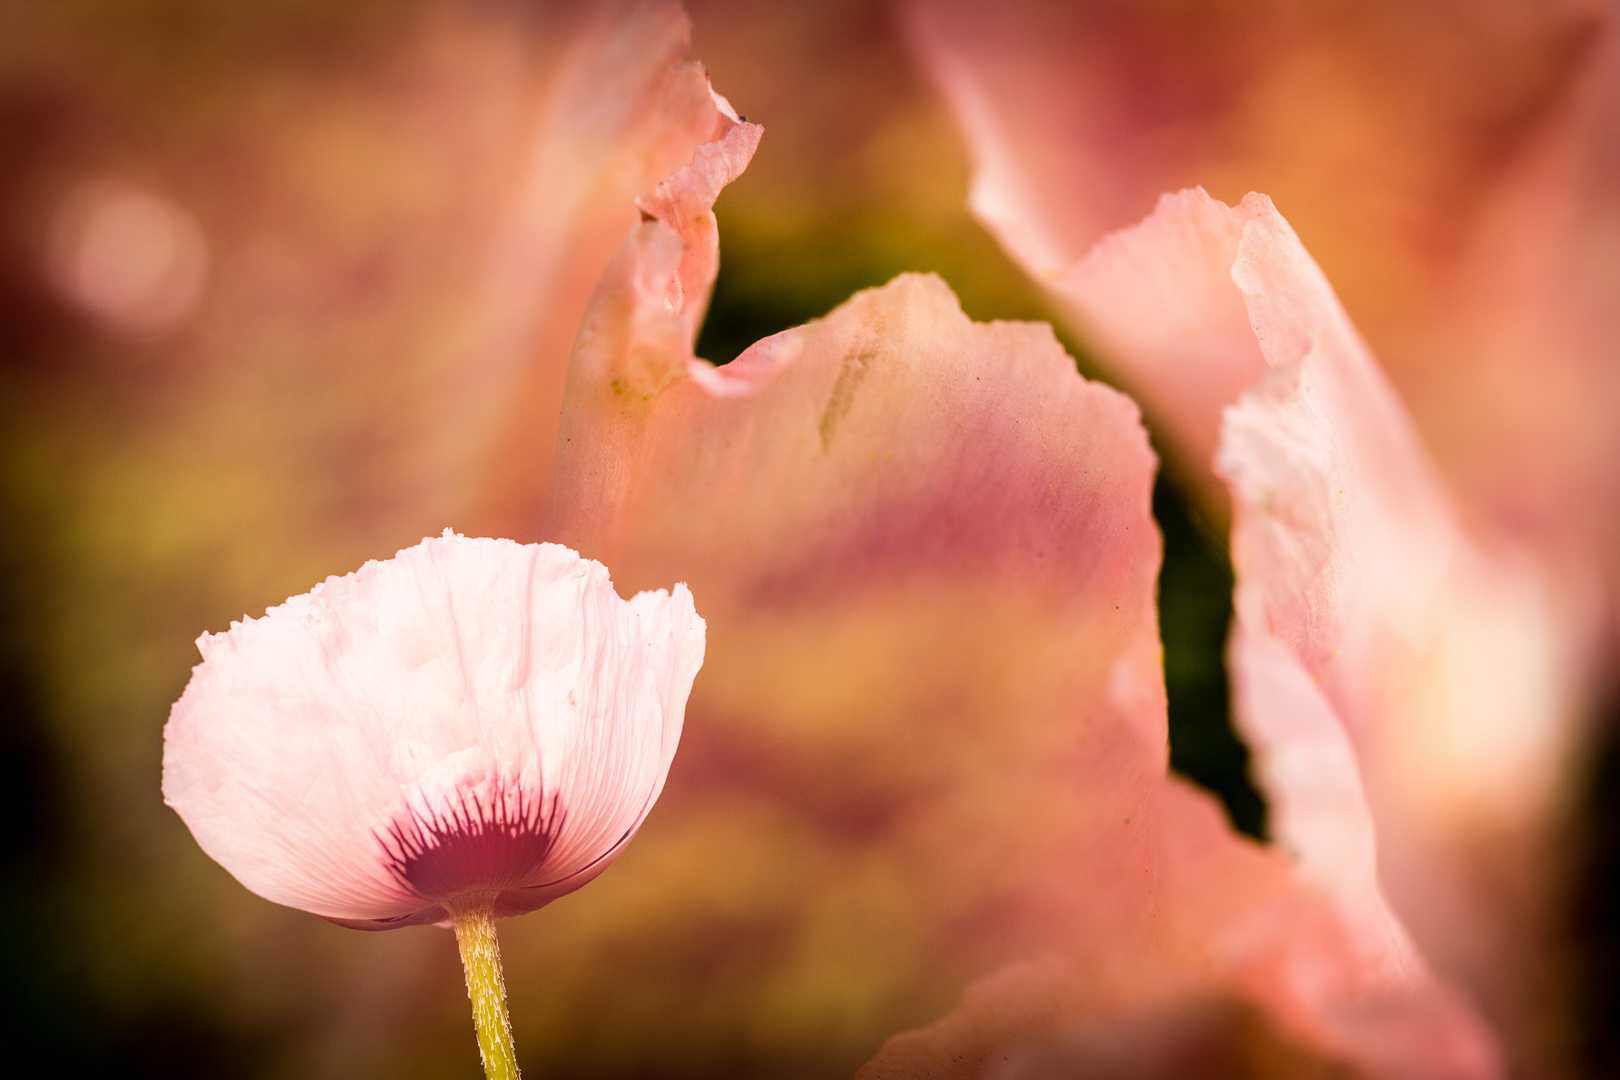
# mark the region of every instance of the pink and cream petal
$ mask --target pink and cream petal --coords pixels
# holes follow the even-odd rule
[[[609,556],[619,514],[632,478],[649,406],[660,390],[701,365],[692,351],[718,267],[718,236],[712,206],[722,187],[744,171],[758,144],[762,128],[736,120],[722,98],[712,96],[720,130],[716,138],[700,147],[691,161],[640,202],[643,219],[599,281],[580,328],[567,379],[567,394],[562,411],[548,536],[598,536],[607,546],[589,552]]]
[[[164,792],[206,851],[258,894],[351,924],[439,921],[445,902],[482,890],[495,895],[577,878],[583,870],[605,864],[641,822],[662,784],[679,718],[702,647],[702,625],[688,599],[665,616],[664,634],[648,635],[640,612],[618,598],[603,568],[557,546],[468,539],[446,534],[337,579],[201,643],[205,656],[166,728]],[[514,914],[520,898],[503,896],[502,911]]]
[[[1316,266],[1266,198],[1252,195],[1235,209],[1188,190],[1165,198],[1143,224],[1110,235],[1051,283],[1055,293],[1090,325],[1118,368],[1133,373],[1150,409],[1167,418],[1189,409],[1199,417],[1224,404],[1213,473],[1226,483],[1231,504],[1236,623],[1229,649],[1236,717],[1253,750],[1278,841],[1339,898],[1349,916],[1411,951],[1383,899],[1375,867],[1422,942],[1479,991],[1513,980],[1490,961],[1485,927],[1506,933],[1505,915],[1470,882],[1468,849],[1486,830],[1517,832],[1548,814],[1572,729],[1580,631],[1532,562],[1514,552],[1483,549],[1467,535],[1398,400]],[[1135,324],[1133,313],[1152,309],[1163,325],[1180,327],[1194,388],[1214,369],[1226,387],[1200,404],[1170,377],[1178,347],[1163,348]],[[1181,428],[1182,445],[1202,447],[1207,434]],[[1462,636],[1478,651],[1465,658]]]

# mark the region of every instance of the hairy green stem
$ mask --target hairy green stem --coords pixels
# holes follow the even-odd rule
[[[488,909],[453,914],[453,924],[464,968],[469,997],[472,1004],[481,1059],[487,1080],[520,1080],[506,1002],[505,987],[493,915]]]

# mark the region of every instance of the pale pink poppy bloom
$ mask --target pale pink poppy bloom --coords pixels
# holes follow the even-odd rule
[[[560,546],[461,537],[448,532],[375,562],[198,642],[203,657],[165,727],[163,793],[204,850],[251,890],[269,899],[364,930],[453,921],[462,950],[486,1070],[492,1078],[516,1075],[492,919],[531,911],[584,885],[605,869],[632,837],[661,792],[680,736],[685,704],[704,651],[704,627],[685,585],[620,599],[604,567]]]
[[[203,655],[165,730],[163,792],[205,850],[259,896],[353,926],[374,929],[443,921],[461,907],[483,905],[502,917],[530,911],[590,881],[623,849],[659,796],[679,739],[685,703],[704,651],[704,627],[685,585],[620,600],[604,567],[560,546],[465,538],[448,533],[346,574],[197,643]]]
[[[822,320],[761,341],[723,369],[693,356],[693,340],[716,265],[711,202],[751,155],[758,132],[739,124],[641,205],[647,217],[601,281],[575,348],[562,421],[551,535],[609,561],[632,583],[676,573],[703,591],[711,632],[709,675],[692,704],[706,736],[682,758],[689,778],[670,828],[705,829],[727,805],[783,824],[730,852],[736,866],[761,863],[781,828],[812,837],[808,867],[774,864],[804,888],[766,898],[749,914],[809,936],[835,911],[853,919],[848,957],[839,936],[812,957],[772,956],[770,986],[796,986],[844,963],[870,1017],[903,1016],[972,978],[1027,958],[1055,954],[1059,984],[1084,987],[1085,1015],[1100,1022],[1210,996],[1243,1003],[1308,1058],[1410,1076],[1494,1077],[1493,1043],[1464,1005],[1435,983],[1383,901],[1367,860],[1352,860],[1337,882],[1233,834],[1213,800],[1168,774],[1165,707],[1154,600],[1160,543],[1148,506],[1156,462],[1131,401],[1082,377],[1044,325],[970,322],[941,280],[912,274],[857,296]],[[973,1075],[1010,1045],[1036,1047],[1064,1033],[1013,1009],[978,1013],[894,1043],[869,1067],[874,1075]],[[1365,827],[1360,803],[1332,807],[1339,828]],[[761,962],[744,952],[706,959],[724,972]]]

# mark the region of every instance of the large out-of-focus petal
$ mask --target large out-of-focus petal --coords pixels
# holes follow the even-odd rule
[[[1487,185],[1480,184],[1474,225],[1457,246],[1454,264],[1426,316],[1376,344],[1461,494],[1483,514],[1541,542],[1561,561],[1595,559],[1606,573],[1611,611],[1620,600],[1620,426],[1612,422],[1620,400],[1620,311],[1611,300],[1620,286],[1620,45],[1620,7],[1611,1],[1588,5],[1602,32],[1590,35],[1579,59],[1563,67],[1564,85],[1548,96],[1546,112],[1519,142],[1520,151]]]
[[[1195,452],[1209,452],[1231,499],[1236,622],[1229,650],[1236,717],[1254,752],[1277,838],[1316,877],[1363,915],[1382,909],[1375,868],[1407,923],[1445,969],[1490,999],[1499,1017],[1520,1011],[1496,997],[1517,994],[1510,926],[1525,915],[1506,906],[1481,874],[1479,847],[1511,837],[1517,850],[1555,807],[1576,708],[1580,622],[1524,555],[1484,549],[1466,534],[1404,411],[1317,267],[1267,198],[1252,195],[1234,210],[1195,190],[1164,197],[1147,221],[1109,236],[1050,282],[1054,291],[1084,322],[1162,416],[1190,420],[1170,431]],[[1179,336],[1168,344],[1141,329],[1136,320],[1149,309]],[[1220,416],[1219,446],[1209,446],[1209,423]]]
[[[1438,991],[1400,935],[1230,830],[1212,801],[1167,776],[1165,709],[1154,601],[1160,543],[1148,505],[1155,462],[1132,402],[1079,376],[1047,326],[970,322],[939,279],[909,275],[855,297],[822,320],[766,339],[718,370],[694,359],[682,299],[713,280],[708,231],[683,242],[678,215],[651,213],[600,285],[572,364],[551,522],[555,537],[608,560],[630,586],[676,573],[704,596],[711,650],[661,827],[680,836],[723,818],[762,820],[768,827],[733,844],[730,873],[745,882],[763,865],[798,888],[739,902],[773,945],[762,952],[748,932],[709,942],[700,963],[679,968],[678,990],[751,1030],[775,1007],[828,1018],[812,1055],[847,1061],[884,1033],[940,1015],[966,982],[1019,959],[1059,952],[1096,980],[1100,1017],[1195,993],[1223,992],[1253,1003],[1293,1038],[1338,1061],[1399,1063],[1423,1076],[1491,1076],[1491,1047],[1467,1014]],[[736,161],[723,140],[708,171],[672,181],[668,191],[715,192],[704,176],[724,174]],[[661,969],[624,976],[645,986]]]
[[[261,896],[338,920],[389,924],[441,920],[446,902],[487,891],[503,915],[530,909],[584,883],[605,865],[640,824],[660,790],[679,736],[686,695],[702,657],[703,626],[684,587],[620,601],[603,567],[558,546],[467,539],[447,534],[360,569],[198,643],[204,655],[165,730],[164,793],[206,851]]]
[[[1200,191],[1186,191],[1161,199],[1160,211],[1133,227],[1106,235],[1082,257],[1045,275],[1045,280],[1069,317],[1110,361],[1120,357],[1130,389],[1158,419],[1165,439],[1176,456],[1199,465],[1212,461],[1219,436],[1221,409],[1261,376],[1266,367],[1240,296],[1233,290],[1229,270],[1242,238],[1242,221]],[[1183,470],[1210,496],[1218,483],[1206,469]]]
[[[1265,676],[1280,645],[1322,691],[1359,754],[1380,837],[1384,881],[1406,919],[1436,961],[1471,985],[1521,1043],[1536,1011],[1523,988],[1533,968],[1538,911],[1503,893],[1497,868],[1505,850],[1533,880],[1546,872],[1542,847],[1548,823],[1566,809],[1565,775],[1579,714],[1584,616],[1525,553],[1482,547],[1466,534],[1399,404],[1320,273],[1270,203],[1252,196],[1236,213],[1246,218],[1245,239],[1230,269],[1271,370],[1226,413],[1216,468],[1232,490],[1237,623],[1230,649],[1240,719],[1261,748],[1286,745],[1289,716],[1265,691]],[[1300,809],[1300,826],[1308,829],[1308,804],[1322,791],[1319,772],[1272,758],[1269,787]],[[1342,855],[1323,846],[1318,857],[1326,865]]]
[[[1597,595],[1589,569],[1613,543],[1613,428],[1615,323],[1599,296],[1613,247],[1613,74],[1619,69],[1612,4],[1291,4],[1216,3],[1188,9],[1126,4],[976,6],[951,0],[918,0],[907,7],[913,42],[956,114],[977,159],[972,206],[1158,422],[1162,444],[1211,505],[1232,504],[1238,619],[1230,649],[1236,712],[1258,756],[1279,838],[1341,892],[1375,858],[1387,893],[1432,960],[1483,998],[1524,1054],[1542,1055],[1551,897],[1548,830],[1568,799],[1567,765]],[[1143,223],[1125,228],[1161,191],[1198,183],[1222,193],[1264,189],[1284,203],[1392,368],[1486,544],[1466,534],[1413,427],[1315,265],[1269,204],[1250,199],[1234,210],[1192,191],[1165,197]]]

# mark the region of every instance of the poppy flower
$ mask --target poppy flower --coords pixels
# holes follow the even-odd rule
[[[660,793],[679,739],[687,696],[702,659],[705,627],[685,586],[620,599],[603,567],[559,546],[458,537],[448,532],[375,562],[198,642],[202,657],[165,730],[163,792],[205,851],[264,898],[368,930],[453,920],[468,956],[467,923],[493,946],[492,918],[528,912],[584,885],[606,867],[634,834]]]

